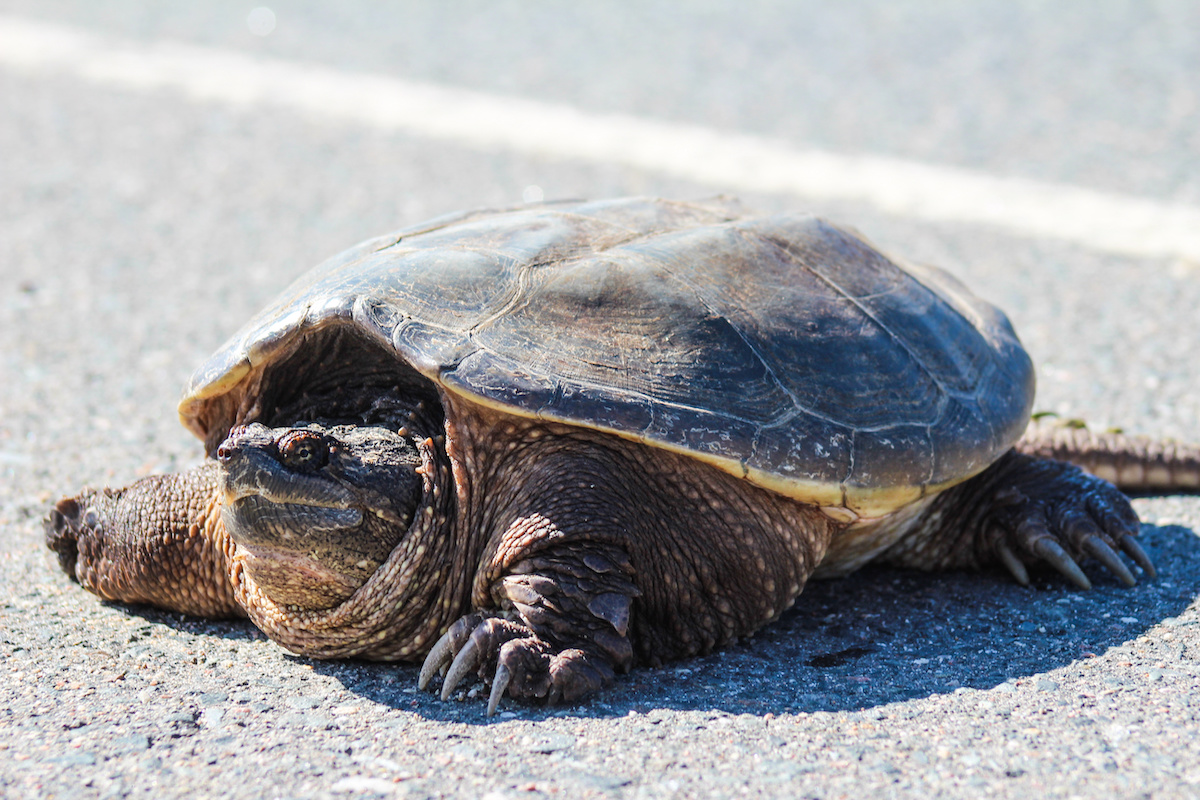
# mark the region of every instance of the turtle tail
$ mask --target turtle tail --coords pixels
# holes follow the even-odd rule
[[[1117,430],[1098,431],[1090,429],[1082,422],[1035,415],[1025,433],[1015,446],[1017,451],[1034,456],[1072,463],[1128,492],[1200,492],[1200,446],[1180,443],[1171,440],[1129,435]]]

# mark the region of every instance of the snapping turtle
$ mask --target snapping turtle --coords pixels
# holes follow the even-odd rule
[[[1077,456],[1090,445],[1094,467],[1167,483],[1194,480],[1195,461],[1064,428],[1014,448],[1029,422],[1035,374],[1007,319],[941,270],[896,265],[854,234],[806,215],[747,218],[722,201],[687,203],[634,199],[461,213],[365,242],[307,273],[198,370],[179,405],[182,422],[204,441],[209,460],[189,472],[147,478],[120,490],[88,490],[58,503],[46,521],[47,542],[68,574],[99,596],[205,616],[244,615],[291,651],[319,658],[421,659],[421,686],[444,669],[443,698],[471,672],[492,680],[489,714],[502,696],[574,700],[632,667],[706,652],[757,629],[791,606],[810,576],[843,574],[871,560],[928,569],[1003,566],[1028,584],[1027,566],[1046,562],[1086,589],[1090,583],[1075,561],[1091,555],[1128,585],[1136,579],[1117,553],[1121,549],[1149,576],[1154,567],[1134,539],[1140,524],[1125,497],[1109,483],[1044,455]]]

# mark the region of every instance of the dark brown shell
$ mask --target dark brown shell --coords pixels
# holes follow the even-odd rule
[[[1034,390],[1033,367],[1005,316],[939,269],[899,267],[856,235],[804,214],[746,219],[722,203],[683,203],[638,198],[465,213],[362,243],[305,274],[220,350],[194,375],[179,409],[184,422],[203,438],[215,421],[232,422],[208,408],[276,359],[306,330],[331,324],[355,325],[393,346],[398,356],[448,391],[518,415],[562,421],[689,454],[789,496],[874,517],[979,472],[1013,444],[1028,421]]]

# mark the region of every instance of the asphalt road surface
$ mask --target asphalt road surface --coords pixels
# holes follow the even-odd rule
[[[1195,497],[1136,498],[1159,577],[1128,590],[1090,566],[1095,589],[1080,593],[1048,574],[1024,590],[1002,576],[873,570],[809,587],[793,611],[755,637],[706,658],[637,671],[582,705],[541,710],[505,701],[491,720],[476,694],[446,702],[416,690],[415,666],[311,661],[286,654],[246,623],[210,622],[99,601],[66,579],[42,544],[41,517],[59,495],[195,464],[201,449],[175,421],[174,404],[191,370],[295,275],[353,242],[448,211],[531,199],[649,194],[687,198],[727,192],[762,210],[810,209],[856,227],[886,250],[943,266],[1008,311],[1039,366],[1038,407],[1159,436],[1200,439],[1200,242],[1200,8],[1194,3],[687,3],[364,3],[274,3],[268,13],[245,3],[0,1],[0,657],[0,795],[7,797],[978,797],[1188,797],[1200,794],[1200,501]]]

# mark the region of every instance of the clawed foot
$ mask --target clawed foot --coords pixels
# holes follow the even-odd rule
[[[1031,584],[1026,565],[1042,563],[1052,566],[1080,588],[1091,589],[1091,583],[1077,563],[1089,557],[1099,562],[1126,586],[1136,585],[1136,578],[1117,553],[1123,550],[1149,579],[1157,574],[1154,565],[1135,539],[1140,529],[1140,522],[1125,495],[1109,483],[1068,464],[1049,461],[1034,461],[1022,470],[1017,484],[996,493],[992,512],[991,547],[994,555],[1023,586]]]
[[[475,612],[455,622],[432,648],[421,669],[418,685],[423,690],[430,684],[435,674],[444,673],[440,697],[446,701],[463,680],[473,674],[491,682],[487,711],[488,717],[494,714],[500,700],[506,692],[512,697],[544,700],[549,703],[570,702],[599,689],[614,678],[614,671],[605,659],[574,648],[559,650],[540,638],[527,626],[495,614]]]

